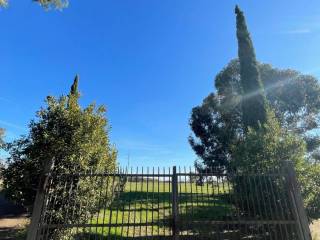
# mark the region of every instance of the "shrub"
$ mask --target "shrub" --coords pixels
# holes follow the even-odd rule
[[[69,223],[76,221],[86,221],[89,213],[96,210],[95,208],[98,196],[98,183],[90,181],[87,179],[81,180],[77,177],[63,179],[63,174],[74,173],[86,171],[114,171],[116,167],[116,157],[117,153],[114,147],[110,144],[108,134],[109,128],[108,123],[105,117],[105,108],[101,106],[97,108],[93,103],[82,110],[78,102],[80,95],[77,88],[78,82],[78,78],[76,78],[72,86],[68,96],[63,96],[57,99],[53,97],[47,97],[45,108],[41,108],[37,113],[37,119],[32,121],[29,125],[29,134],[7,145],[7,149],[10,154],[7,163],[7,167],[4,172],[4,181],[8,198],[31,209],[39,182],[39,178],[47,161],[54,159],[54,165],[53,174],[58,178],[51,183],[50,189],[55,192],[55,201],[48,202],[47,216],[50,217],[52,223],[60,223],[65,221],[64,214],[67,209],[79,209],[79,205],[90,201],[92,208],[81,211],[75,211],[75,214],[68,218]],[[70,187],[78,186],[78,191],[66,197],[64,188],[62,183],[66,183]],[[61,238],[61,233],[52,233],[57,239]],[[64,201],[68,198],[68,202]]]

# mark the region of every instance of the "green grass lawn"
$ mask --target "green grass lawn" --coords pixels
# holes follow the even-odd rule
[[[99,213],[92,217],[89,223],[96,224],[108,223],[117,224],[140,224],[140,226],[96,227],[86,230],[93,233],[106,236],[110,235],[115,236],[135,237],[142,236],[159,235],[163,236],[171,234],[171,221],[172,217],[171,194],[171,187],[169,182],[155,181],[148,181],[141,182],[127,182],[124,191],[118,194],[110,207],[106,209],[102,208]],[[206,183],[202,186],[198,186],[194,184],[182,182],[178,185],[179,195],[179,219],[181,223],[181,228],[180,230],[182,234],[189,234],[191,231],[191,220],[195,221],[210,220],[221,220],[232,212],[233,206],[229,204],[226,198],[229,187],[226,183],[214,184],[216,185]],[[194,225],[192,231],[197,231]],[[199,228],[204,227],[200,224]]]

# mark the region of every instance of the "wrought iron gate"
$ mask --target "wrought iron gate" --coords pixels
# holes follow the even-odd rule
[[[41,239],[212,239],[222,240],[227,239],[231,240],[250,239],[279,240],[311,240],[307,219],[302,205],[302,201],[297,184],[293,168],[289,163],[285,169],[262,174],[255,172],[244,174],[230,171],[225,172],[215,169],[200,172],[190,169],[173,167],[168,169],[124,169],[111,173],[95,173],[91,172],[56,176],[47,169],[47,173],[42,179],[35,204],[30,228],[28,234],[28,240]]]

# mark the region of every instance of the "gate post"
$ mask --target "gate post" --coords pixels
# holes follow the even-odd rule
[[[39,183],[35,200],[32,213],[30,226],[28,228],[27,240],[36,240],[37,238],[37,233],[40,219],[44,201],[45,195],[45,191],[48,180],[49,175],[53,167],[54,163],[54,159],[50,159],[52,160],[46,161],[42,175],[40,177]]]
[[[179,238],[179,221],[178,202],[178,182],[176,170],[176,166],[173,167],[172,182],[172,212],[173,216],[172,228],[173,238],[174,240],[178,240]]]
[[[303,204],[303,200],[301,195],[299,186],[297,180],[295,171],[293,163],[290,161],[286,161],[285,164],[285,168],[287,175],[287,179],[289,190],[289,196],[292,203],[293,211],[293,212],[296,216],[296,220],[299,225],[298,228],[299,228],[300,236],[301,240],[312,240],[309,225],[307,216]]]

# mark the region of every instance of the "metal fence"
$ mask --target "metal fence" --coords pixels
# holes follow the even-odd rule
[[[311,240],[307,219],[302,205],[302,201],[297,184],[293,167],[289,164],[286,168],[268,173],[253,172],[244,174],[236,171],[221,172],[214,169],[200,172],[190,168],[148,169],[124,169],[111,173],[85,173],[62,175],[47,174],[44,177],[36,199],[32,220],[27,239],[202,239],[233,240],[248,239],[281,240]]]

